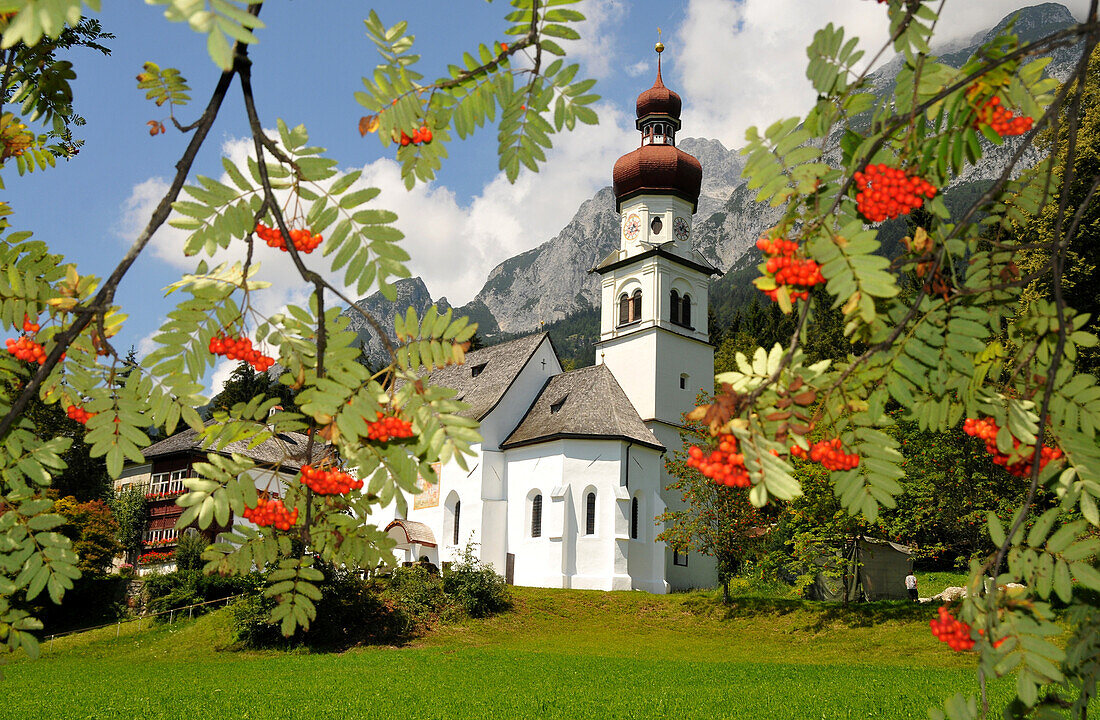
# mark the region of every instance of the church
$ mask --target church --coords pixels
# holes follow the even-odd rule
[[[431,382],[453,388],[470,407],[464,414],[479,421],[482,439],[465,472],[453,462],[439,469],[439,485],[422,484],[421,493],[410,498],[407,517],[381,518],[402,562],[426,558],[436,564],[455,560],[467,546],[515,585],[662,592],[716,584],[711,558],[675,553],[654,540],[660,529],[653,520],[669,506],[682,503],[678,493],[664,490],[671,480],[664,468],[664,455],[680,448],[681,415],[693,407],[697,392],[713,382],[713,348],[708,341],[707,314],[710,277],[720,274],[692,245],[692,217],[696,210],[702,177],[700,161],[676,147],[682,99],[662,83],[658,43],[658,69],[654,85],[639,95],[636,105],[640,147],[620,157],[613,170],[616,209],[621,217],[620,246],[591,270],[601,281],[601,329],[594,366],[564,372],[550,337],[543,332],[468,353],[465,364],[432,372]]]

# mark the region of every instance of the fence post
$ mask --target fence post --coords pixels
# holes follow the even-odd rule
[[[120,634],[121,623],[121,619],[119,621],[116,628],[116,638],[118,638]]]
[[[189,607],[189,620],[193,619],[193,608],[194,606],[193,605]]]
[[[171,625],[174,621],[174,610],[170,611],[170,619],[169,621]]]

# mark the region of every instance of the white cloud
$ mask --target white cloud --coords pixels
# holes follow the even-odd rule
[[[450,188],[435,184],[420,184],[407,192],[395,161],[383,158],[365,166],[358,185],[378,187],[382,192],[370,205],[398,213],[397,227],[406,235],[402,245],[411,254],[410,272],[423,278],[434,298],[445,296],[455,305],[471,301],[494,265],[553,237],[572,217],[578,206],[610,181],[610,169],[624,148],[630,148],[634,133],[630,119],[607,104],[595,107],[601,118],[600,126],[579,125],[575,131],[554,136],[555,147],[547,153],[548,161],[537,174],[523,171],[515,184],[508,183],[502,173],[494,177],[467,204],[460,203]],[[253,261],[261,264],[257,278],[271,283],[271,288],[254,296],[254,309],[266,316],[283,309],[289,303],[304,303],[309,292],[287,254],[256,241]],[[135,186],[121,211],[120,234],[128,241],[136,236],[168,185],[155,177]],[[165,225],[152,237],[151,254],[181,272],[192,271],[199,258],[183,256],[187,232]],[[249,141],[234,138],[223,145],[222,152],[241,167],[252,148]],[[343,272],[329,273],[330,259],[316,254],[308,257],[307,264],[342,288]],[[243,261],[247,251],[244,242],[232,242],[228,250],[220,250],[211,262]],[[143,341],[145,351],[152,345]]]
[[[805,72],[807,60],[804,50],[817,30],[829,23],[845,26],[848,36],[857,35],[869,56],[887,40],[886,8],[861,0],[745,0],[736,3],[725,0],[688,0],[684,20],[670,45],[676,79],[675,87],[685,101],[684,124],[686,132],[719,139],[728,147],[743,147],[745,130],[751,125],[765,126],[780,118],[804,114],[815,98]],[[1014,10],[1033,3],[1024,0],[998,0],[994,2],[949,2],[937,27],[936,42],[949,42],[967,38],[989,27]],[[1070,0],[1065,3],[1078,17],[1082,17],[1088,0]],[[883,59],[888,60],[894,53],[887,52]]]
[[[639,77],[643,75],[648,75],[650,72],[651,62],[643,60],[628,66],[624,69],[626,73],[629,77]]]
[[[416,186],[411,192],[404,189],[396,162],[386,159],[376,161],[363,169],[366,183],[383,189],[376,203],[398,213],[397,225],[406,235],[403,244],[412,257],[409,266],[414,275],[422,276],[434,298],[445,296],[455,305],[471,300],[496,264],[554,237],[572,217],[578,206],[610,181],[610,170],[616,158],[631,146],[633,129],[630,119],[607,104],[595,107],[601,118],[600,126],[580,126],[574,131],[554,136],[555,147],[547,153],[548,161],[537,174],[523,171],[514,185],[499,173],[467,205],[460,205],[451,189],[433,184]]]
[[[568,61],[582,63],[583,74],[578,77],[593,77],[600,79],[619,72],[618,59],[621,52],[618,41],[619,29],[627,16],[628,4],[625,0],[589,0],[579,8],[585,15],[586,19],[575,26],[581,37],[581,41],[569,41],[561,44],[568,54]]]

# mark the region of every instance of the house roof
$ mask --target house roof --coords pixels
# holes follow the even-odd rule
[[[543,332],[530,335],[493,346],[466,353],[464,364],[448,366],[434,371],[429,375],[430,383],[454,389],[458,392],[456,398],[471,406],[460,414],[479,420],[487,416],[496,406],[547,335]]]
[[[413,544],[418,544],[428,547],[436,547],[437,545],[434,535],[430,527],[424,523],[402,519],[395,519],[386,526],[385,532],[398,542],[398,545]]]
[[[225,454],[236,453],[250,458],[260,463],[273,464],[294,468],[300,467],[305,461],[305,451],[309,437],[303,433],[293,432],[281,432],[250,449],[248,441],[236,441],[228,444],[220,452]],[[203,452],[198,432],[191,427],[149,446],[143,452],[145,459],[150,460],[156,457],[192,451]],[[328,452],[326,443],[316,442],[313,450],[314,460],[318,459]],[[211,420],[206,423],[207,427],[217,421]]]
[[[500,447],[504,449],[564,438],[614,438],[627,440],[663,451],[664,447],[642,421],[636,410],[607,366],[601,364],[559,374],[549,379],[522,421]]]

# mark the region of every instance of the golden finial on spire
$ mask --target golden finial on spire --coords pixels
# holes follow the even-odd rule
[[[655,49],[658,54],[662,53],[664,51],[665,47],[661,39],[661,30],[658,26],[658,41],[655,45]]]

